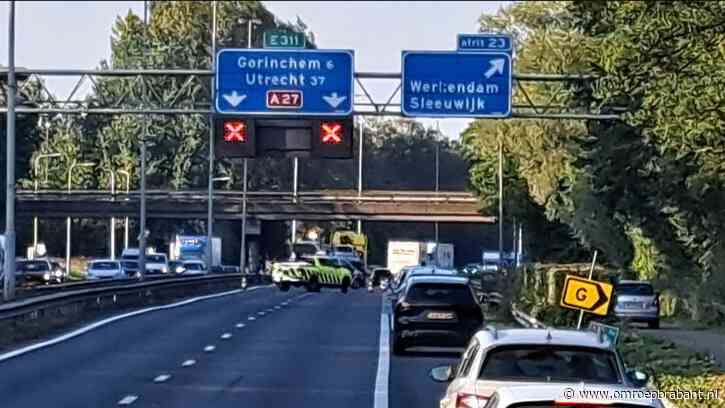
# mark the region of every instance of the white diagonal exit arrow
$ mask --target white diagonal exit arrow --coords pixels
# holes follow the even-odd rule
[[[236,90],[235,90],[230,94],[222,94],[222,96],[231,106],[236,108],[246,97],[246,95],[244,94],[238,94]]]
[[[338,107],[343,101],[347,99],[347,97],[345,96],[338,96],[337,92],[333,92],[331,95],[323,96],[323,99],[334,109]]]
[[[484,76],[487,78],[491,78],[494,74],[503,74],[504,65],[505,63],[505,59],[495,59],[490,61],[489,60],[490,65],[489,69],[485,72]]]

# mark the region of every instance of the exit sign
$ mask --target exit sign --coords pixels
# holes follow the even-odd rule
[[[265,31],[263,36],[264,48],[305,48],[306,44],[306,38],[304,33],[283,31],[284,30],[273,30],[269,31]]]

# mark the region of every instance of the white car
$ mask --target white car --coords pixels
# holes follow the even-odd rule
[[[94,260],[88,263],[86,267],[86,275],[87,279],[115,279],[125,277],[125,274],[122,268],[120,261],[105,259],[101,260]]]
[[[182,263],[184,270],[183,275],[203,274],[207,274],[207,270],[206,266],[204,262],[199,260],[189,260]]]
[[[434,381],[450,383],[440,404],[440,408],[458,408],[460,400],[475,401],[482,407],[497,389],[506,386],[563,384],[570,383],[615,386],[633,389],[644,387],[647,381],[646,374],[626,369],[620,355],[607,339],[589,331],[554,329],[501,329],[489,328],[478,332],[473,336],[457,366],[440,366],[431,370],[430,374]]]
[[[153,253],[145,255],[146,271],[147,274],[169,274],[169,268],[167,256],[164,254]]]
[[[480,408],[546,407],[605,407],[612,406],[622,408],[663,408],[662,402],[644,393],[640,396],[618,387],[581,385],[581,383],[572,383],[568,384],[515,386],[499,388],[492,396],[485,405],[480,405]],[[479,408],[476,404],[470,407]]]

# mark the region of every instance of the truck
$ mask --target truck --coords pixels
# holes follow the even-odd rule
[[[218,237],[212,237],[211,246],[211,260],[207,259],[207,248],[208,240],[207,236],[176,235],[174,240],[169,245],[169,257],[171,261],[199,260],[203,261],[209,270],[214,267],[221,267],[221,239]]]
[[[454,245],[449,243],[440,243],[430,242],[394,240],[388,242],[387,264],[387,268],[393,275],[397,275],[401,269],[408,266],[426,265],[439,267],[445,269],[452,269],[454,266]]]
[[[353,272],[340,259],[321,255],[314,255],[305,257],[301,261],[287,262],[276,262],[272,264],[272,281],[281,291],[286,292],[292,287],[304,287],[310,292],[319,292],[322,287],[340,288],[342,293],[347,293],[352,282]]]

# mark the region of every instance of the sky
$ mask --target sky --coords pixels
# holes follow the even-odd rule
[[[280,19],[294,21],[298,15],[314,34],[318,48],[354,49],[356,71],[387,72],[400,72],[401,50],[453,50],[456,46],[456,34],[461,33],[475,33],[478,27],[477,21],[480,14],[492,14],[510,2],[494,1],[431,1],[359,2],[355,1],[333,2],[306,2],[264,1],[265,6]],[[109,58],[111,28],[117,16],[126,14],[130,10],[142,16],[143,1],[43,1],[33,2],[17,1],[16,6],[16,65],[33,69],[63,68],[88,69],[97,67],[101,60]],[[8,53],[8,0],[0,3],[0,64],[6,65]],[[375,101],[386,100],[397,84],[389,80],[368,80],[363,82]],[[55,78],[48,79],[48,87],[59,97],[67,98],[78,78]],[[463,119],[441,119],[440,130],[448,137],[456,138],[470,121]],[[435,126],[435,120],[421,120],[428,126]]]

